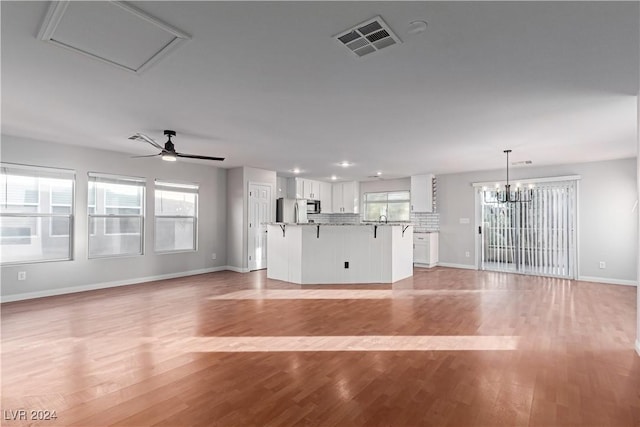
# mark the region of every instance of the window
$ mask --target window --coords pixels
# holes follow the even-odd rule
[[[0,232],[0,241],[1,251],[0,260],[1,264],[62,260],[70,260],[72,256],[71,239],[73,223],[73,210],[75,171],[3,163],[0,166],[0,215],[1,219]]]
[[[388,221],[410,221],[410,191],[395,191],[393,192],[387,192],[365,193],[364,198],[364,209],[365,221],[376,221],[380,220],[381,216],[385,216]]]
[[[89,173],[87,208],[88,213],[89,245],[89,258],[141,255],[143,251],[144,227],[144,206],[145,182],[144,178],[126,177],[93,173]]]
[[[197,216],[198,186],[193,184],[182,184],[166,182],[156,180],[155,185],[155,252],[195,251],[197,248]]]
[[[89,216],[93,215],[97,213],[96,208],[96,202],[97,198],[95,185],[89,184],[88,199],[87,198],[88,212]],[[89,225],[89,235],[93,237],[96,233],[96,223],[94,222]]]
[[[71,183],[57,180],[52,180],[49,195],[50,199],[51,211],[54,214],[71,215],[73,206],[72,202],[73,194],[71,190]],[[55,237],[69,237],[69,228],[67,218],[62,216],[52,218],[49,231],[50,236]]]

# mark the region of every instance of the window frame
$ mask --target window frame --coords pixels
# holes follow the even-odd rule
[[[367,217],[368,211],[367,207],[374,205],[383,205],[386,207],[385,212],[389,213],[389,204],[398,204],[396,205],[407,203],[409,217],[405,219],[387,218],[387,221],[400,222],[410,222],[411,218],[411,213],[410,209],[411,205],[411,197],[410,190],[391,190],[389,191],[374,191],[363,193],[363,217],[365,222],[375,222],[380,221],[380,218],[370,219]],[[389,193],[406,193],[407,199],[389,200]],[[384,194],[384,200],[378,200],[368,201],[368,196],[374,194]],[[381,214],[386,216],[385,214]]]
[[[75,170],[4,162],[0,162],[0,168],[3,175],[10,176],[6,171],[11,169],[18,176],[23,176],[37,179],[37,203],[26,203],[18,204],[5,202],[4,206],[33,206],[37,208],[36,212],[0,212],[0,218],[32,218],[36,219],[35,233],[28,236],[12,237],[4,237],[0,239],[0,247],[5,246],[1,243],[5,239],[19,238],[44,239],[42,220],[48,217],[49,221],[49,232],[54,218],[67,218],[69,222],[69,235],[52,235],[50,232],[48,238],[64,237],[68,239],[68,256],[63,258],[39,259],[16,261],[4,261],[0,258],[0,265],[5,266],[43,263],[48,262],[73,261],[74,257],[74,245],[75,223],[74,207],[75,207],[76,174]],[[69,214],[55,214],[51,212],[41,212],[42,199],[41,195],[42,187],[41,179],[54,179],[69,180],[71,184],[71,206]],[[52,188],[49,186],[49,207],[54,207],[51,203],[51,196]]]
[[[53,189],[50,185],[49,190],[49,206],[51,209],[51,214],[53,214],[54,207],[62,207],[69,208],[69,212],[73,215],[73,193],[72,194],[72,201],[70,205],[65,204],[53,203]],[[70,234],[54,234],[53,229],[53,217],[49,224],[49,236],[53,238],[62,237],[71,237]],[[59,215],[65,215],[64,213]],[[73,189],[72,187],[72,193]]]
[[[198,252],[198,235],[199,191],[199,184],[195,183],[178,182],[174,180],[170,181],[155,179],[154,184],[154,253],[161,254],[166,254],[192,252]],[[158,218],[167,219],[193,219],[193,249],[183,249],[157,250],[157,222]],[[187,194],[194,194],[195,198],[194,205],[194,215],[159,215],[155,205],[157,191],[164,191]]]
[[[93,232],[88,230],[87,237],[87,259],[117,258],[136,257],[145,255],[145,236],[146,190],[146,178],[142,177],[113,175],[94,172],[88,172],[88,193],[92,190],[92,185],[95,192],[95,205],[89,205],[89,198],[87,198],[87,221],[88,229],[91,229],[93,223]],[[103,236],[134,236],[138,233],[107,233],[106,219],[118,219],[121,218],[139,218],[140,226],[139,240],[140,250],[138,253],[126,253],[99,255],[91,255],[91,237],[97,236],[97,228],[96,219],[105,219],[103,229]],[[103,190],[103,195],[102,200],[98,197],[99,193],[98,184],[114,184],[129,185],[141,188],[141,205],[139,215],[129,214],[117,214],[97,213],[99,210],[99,202],[103,203],[102,208],[106,213],[106,191]],[[94,207],[94,213],[89,212],[90,207]],[[110,209],[116,206],[109,206]]]
[[[118,217],[122,218],[143,216],[145,194],[143,190],[141,197],[141,203],[140,207],[132,207],[117,205],[107,205],[107,190],[105,189],[102,194],[103,198],[104,215],[111,217]],[[138,210],[139,214],[116,214],[106,213],[110,209],[132,209]],[[107,225],[105,220],[103,231],[104,236],[117,236],[136,235],[136,233],[115,233],[107,231]],[[94,205],[95,209],[97,209],[97,205]]]

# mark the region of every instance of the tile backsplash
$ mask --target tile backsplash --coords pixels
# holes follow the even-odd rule
[[[359,223],[361,219],[360,214],[342,213],[330,213],[325,214],[308,214],[308,219],[318,223]]]

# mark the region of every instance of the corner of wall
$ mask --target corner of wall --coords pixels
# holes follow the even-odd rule
[[[238,167],[227,170],[227,233],[226,237],[227,251],[227,266],[242,269],[242,243],[244,239],[243,229],[244,207],[244,196],[243,183],[244,167]]]

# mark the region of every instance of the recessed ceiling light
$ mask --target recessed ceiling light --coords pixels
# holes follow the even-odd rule
[[[337,176],[336,175],[332,175],[331,178],[331,180],[337,180]]]
[[[353,165],[354,164],[348,161],[343,161],[338,164],[342,167],[348,167]]]
[[[289,171],[295,174],[299,174],[301,172],[299,168],[293,168],[295,169],[290,169]]]
[[[381,173],[383,172],[379,171],[375,174],[379,176],[383,174]]]

